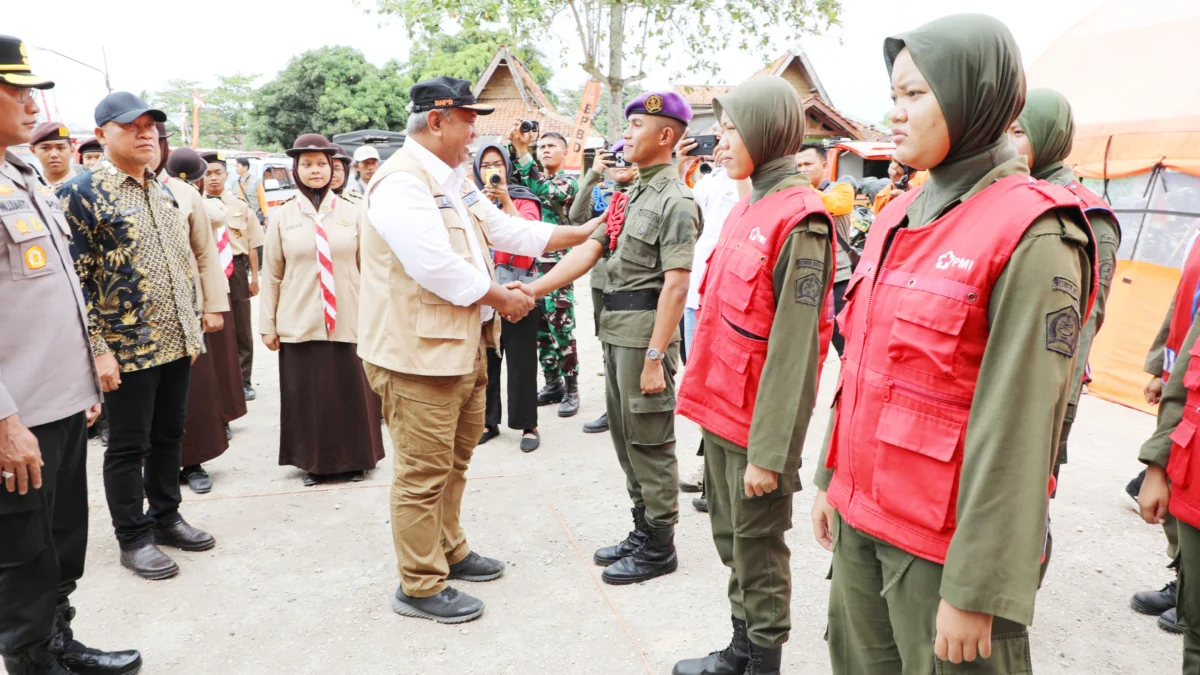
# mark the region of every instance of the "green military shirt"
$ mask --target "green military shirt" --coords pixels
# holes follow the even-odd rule
[[[589,168],[585,175],[576,198],[572,202],[569,212],[570,223],[574,225],[582,225],[596,216],[594,208],[593,189],[604,181],[602,176]],[[606,275],[604,260],[603,257],[592,269],[589,279],[591,288],[603,291]]]
[[[626,219],[615,250],[606,253],[604,293],[610,293],[663,289],[666,270],[691,270],[695,242],[700,226],[701,218],[690,189],[679,182],[676,167],[665,164],[642,169],[638,184],[629,190],[630,200],[626,208]],[[638,311],[602,312],[600,320],[600,339],[607,344],[632,348],[648,348],[657,315],[656,310]],[[608,249],[609,238],[604,228],[598,228],[592,237]],[[672,336],[672,342],[680,341],[680,333],[677,327]]]
[[[989,310],[990,332],[969,417],[959,487],[956,530],[943,568],[941,597],[957,608],[998,616],[1027,626],[1032,623],[1048,514],[1048,484],[1064,415],[1071,395],[1075,359],[1047,346],[1047,316],[1072,303],[1082,316],[1093,278],[1085,228],[1051,211],[1040,217],[1030,226],[992,289]],[[996,168],[959,199],[961,203],[1003,176],[1026,173],[1024,158],[1016,158]],[[824,468],[830,438],[827,432],[815,480],[820,489],[827,490],[833,473]],[[1077,298],[1055,282],[1057,276],[1078,284]]]
[[[1156,429],[1152,436],[1142,445],[1138,460],[1148,464],[1153,463],[1165,468],[1169,460],[1172,446],[1170,435],[1180,423],[1188,391],[1183,385],[1184,375],[1188,369],[1191,357],[1190,352],[1200,334],[1200,321],[1193,321],[1171,370],[1171,375],[1164,387],[1158,410]]]
[[[1175,307],[1175,299],[1173,295],[1169,306],[1159,330],[1149,350],[1143,371],[1156,377],[1161,377],[1164,370],[1165,360],[1165,346],[1169,334]]]

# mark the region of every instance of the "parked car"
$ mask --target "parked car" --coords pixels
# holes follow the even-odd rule
[[[285,155],[243,155],[239,158],[249,159],[251,176],[257,178],[259,182],[258,196],[246,196],[252,201],[257,198],[259,207],[265,218],[270,216],[272,210],[298,193],[291,171],[292,161]],[[230,156],[228,160],[229,176],[226,189],[238,194],[238,178],[235,167],[235,160],[240,157]]]

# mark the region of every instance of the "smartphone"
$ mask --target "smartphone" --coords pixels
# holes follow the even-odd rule
[[[625,168],[629,165],[625,162],[624,152],[622,151],[614,153],[608,153],[613,155],[614,164],[613,165],[614,168]]]
[[[689,137],[697,142],[697,146],[685,154],[688,156],[710,156],[715,153],[715,149],[718,143],[718,138],[714,135],[699,135],[697,136]]]

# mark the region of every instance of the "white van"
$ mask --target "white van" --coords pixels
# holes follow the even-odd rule
[[[255,197],[247,194],[248,200],[252,202],[256,199],[265,219],[269,217],[272,210],[279,205],[298,194],[291,171],[292,159],[283,154],[282,156],[244,156],[240,158],[249,159],[251,176],[259,180],[259,194]],[[229,177],[226,190],[232,190],[235,195],[240,194],[238,187],[238,177],[236,171],[236,157],[231,156],[227,158]]]

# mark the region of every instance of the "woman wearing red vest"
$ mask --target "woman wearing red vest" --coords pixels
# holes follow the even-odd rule
[[[702,426],[705,455],[705,484],[714,542],[722,562],[730,569],[729,595],[734,635],[729,648],[702,658],[678,662],[673,675],[701,675],[721,673],[779,674],[782,648],[790,632],[790,552],[783,536],[791,527],[792,498],[799,485],[798,471],[806,432],[816,399],[819,374],[833,331],[830,287],[834,260],[830,218],[806,174],[797,173],[794,157],[804,140],[804,107],[794,88],[781,77],[769,76],[752,79],[713,101],[724,131],[717,155],[733,180],[751,179],[752,192],[734,207],[725,223],[700,287],[700,310],[686,375],[678,397],[677,412]]]
[[[1139,496],[1141,515],[1147,523],[1165,525],[1173,517],[1176,523],[1178,543],[1177,567],[1179,574],[1175,611],[1177,620],[1169,628],[1160,617],[1159,625],[1184,634],[1183,674],[1200,673],[1200,528],[1200,460],[1193,464],[1191,460],[1200,444],[1200,434],[1196,434],[1200,421],[1200,360],[1194,360],[1200,350],[1196,344],[1200,329],[1200,323],[1193,321],[1180,348],[1169,378],[1166,382],[1159,406],[1156,431],[1142,446],[1139,459],[1148,466]]]
[[[848,334],[830,430],[818,472],[812,525],[818,541],[833,552],[828,639],[833,672],[838,675],[956,672],[949,663],[974,662],[971,672],[1016,673],[1030,669],[1028,638],[1045,539],[1055,450],[1067,403],[1079,338],[1093,295],[1094,248],[1078,199],[1068,190],[1032,179],[1004,132],[1023,107],[1025,84],[1017,43],[1003,23],[984,15],[955,15],[885,40],[884,48],[895,104],[890,116],[898,161],[929,173],[929,182],[893,201],[878,215],[847,291],[847,304],[839,320]]]

